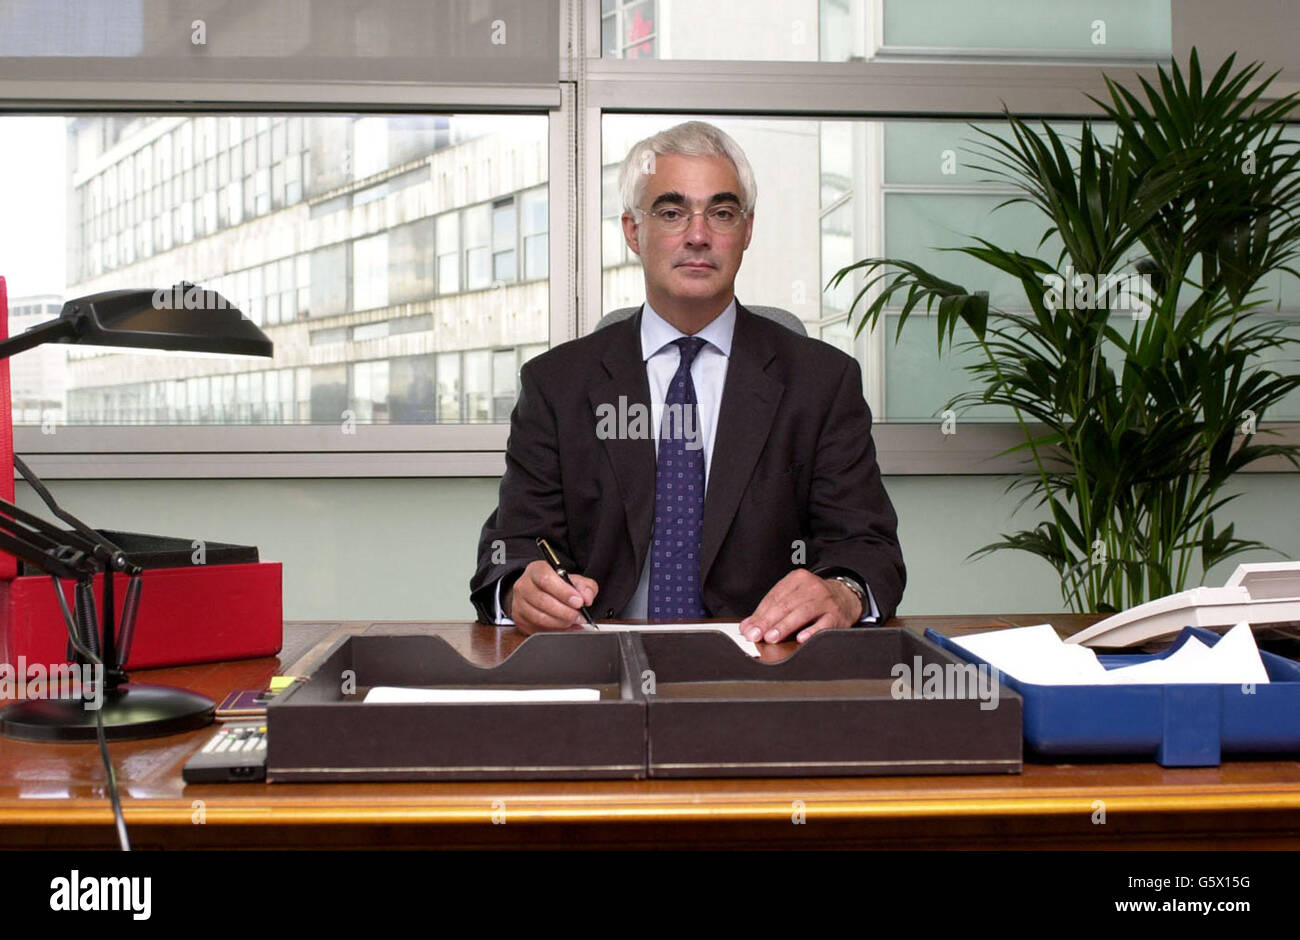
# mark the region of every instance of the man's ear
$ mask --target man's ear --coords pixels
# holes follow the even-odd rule
[[[746,231],[744,245],[744,250],[748,249],[752,236],[754,220],[754,216],[752,212],[746,217]]]
[[[621,217],[621,221],[626,243],[631,250],[639,257],[641,253],[639,243],[639,226],[636,222],[631,212],[625,211]]]

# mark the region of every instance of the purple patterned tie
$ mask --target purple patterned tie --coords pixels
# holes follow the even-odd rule
[[[701,596],[700,567],[705,480],[702,432],[699,427],[697,400],[690,372],[692,363],[706,342],[699,337],[684,337],[673,341],[680,349],[680,361],[669,387],[659,434],[656,477],[655,516],[651,550],[652,564],[647,613],[651,620],[688,620],[708,617]]]

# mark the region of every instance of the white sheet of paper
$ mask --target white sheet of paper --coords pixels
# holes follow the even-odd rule
[[[757,657],[759,652],[756,644],[742,636],[739,631],[739,622],[734,623],[664,623],[646,624],[602,623],[598,624],[600,632],[676,632],[684,630],[709,631],[721,632],[729,637],[749,656]],[[586,632],[595,632],[588,628]]]
[[[952,638],[952,642],[1020,681],[1036,684],[1059,685],[1107,684],[1106,671],[1090,648],[1064,644],[1049,623]]]
[[[952,639],[954,643],[1020,681],[1048,685],[1213,684],[1268,683],[1267,674],[1248,623],[1242,622],[1235,626],[1212,647],[1194,638],[1166,658],[1109,670],[1104,668],[1089,647],[1064,643],[1049,624],[997,631]]]
[[[371,689],[363,700],[367,703],[487,703],[510,702],[576,702],[597,701],[600,697],[600,690],[591,688],[539,689],[521,690],[499,689],[434,689],[378,686]]]
[[[1108,675],[1112,684],[1185,684],[1194,683],[1217,684],[1267,684],[1269,680],[1248,622],[1241,622],[1232,628],[1212,647],[1193,638],[1173,654],[1164,659],[1111,670]]]

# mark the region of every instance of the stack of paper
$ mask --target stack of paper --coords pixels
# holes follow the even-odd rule
[[[1249,625],[1243,621],[1235,626],[1212,647],[1192,637],[1172,654],[1162,659],[1106,670],[1089,647],[1063,643],[1049,624],[997,631],[952,639],[953,643],[1020,681],[1033,684],[1060,685],[1194,684],[1267,684],[1268,678]]]

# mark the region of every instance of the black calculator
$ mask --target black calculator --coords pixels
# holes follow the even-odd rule
[[[183,766],[183,780],[188,783],[231,782],[256,782],[266,780],[267,728],[265,720],[248,722],[227,722]]]

